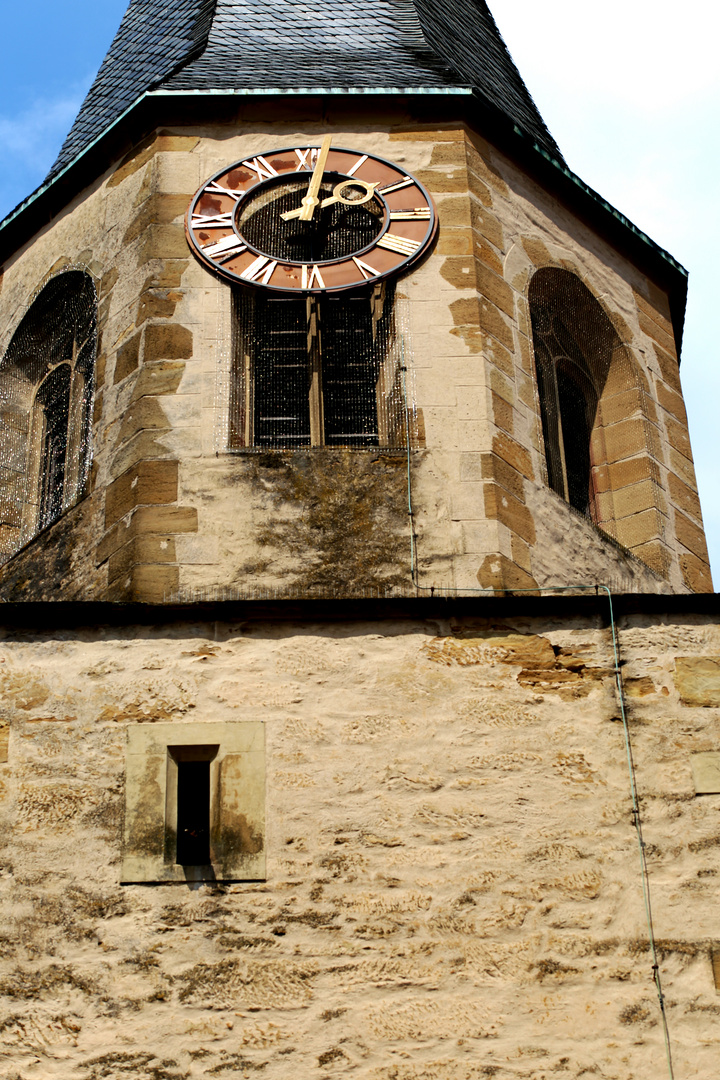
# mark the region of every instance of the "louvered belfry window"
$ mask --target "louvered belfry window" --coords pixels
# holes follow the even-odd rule
[[[530,283],[529,298],[537,382],[549,486],[581,513],[595,520],[592,448],[592,436],[597,420],[599,402],[619,339],[615,330],[599,303],[580,279],[570,271],[555,268],[537,270]]]
[[[366,293],[299,297],[270,296],[254,290],[237,291],[234,300],[235,307],[230,439],[230,449],[294,449],[326,446],[363,448],[404,446],[406,405],[402,347],[395,323],[392,288]]]

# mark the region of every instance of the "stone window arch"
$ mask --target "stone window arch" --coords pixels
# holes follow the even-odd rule
[[[78,501],[86,488],[91,458],[90,429],[97,334],[97,298],[93,278],[84,270],[72,269],[53,277],[39,292],[12,337],[0,365],[0,558],[6,559]]]
[[[582,514],[659,571],[667,572],[667,560],[664,548],[665,520],[661,481],[661,440],[647,378],[596,297],[574,272],[560,267],[538,268],[530,280],[528,295],[548,485]]]

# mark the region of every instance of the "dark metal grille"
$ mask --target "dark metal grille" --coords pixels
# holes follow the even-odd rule
[[[377,446],[379,434],[377,388],[381,358],[373,334],[373,313],[366,297],[327,297],[322,307],[321,328],[322,375],[326,445]]]
[[[280,298],[256,303],[255,308],[255,347],[253,369],[254,378],[252,415],[255,443],[259,446],[273,446],[279,442],[289,446],[310,445],[310,410],[309,401],[310,375],[307,346],[308,335],[306,299]]]
[[[273,297],[249,289],[236,292],[230,411],[230,448],[265,448],[288,449],[312,446],[389,447],[405,446],[407,405],[405,398],[403,342],[396,323],[391,287],[363,293],[315,297]]]
[[[39,529],[45,528],[58,518],[62,512],[64,491],[70,403],[71,369],[69,364],[62,364],[48,375],[37,394],[36,401],[41,404],[44,412],[44,435],[41,456]]]

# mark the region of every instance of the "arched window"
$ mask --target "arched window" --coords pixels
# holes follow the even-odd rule
[[[613,359],[620,343],[617,333],[597,300],[576,275],[564,269],[545,268],[537,271],[530,282],[529,299],[536,369],[548,478],[551,487],[578,511],[597,521],[593,470],[595,466],[593,434],[598,418],[598,409]]]
[[[90,426],[97,331],[95,286],[90,275],[81,270],[70,270],[52,278],[36,297],[13,336],[0,365],[0,558],[7,558],[42,529],[49,526],[81,497],[87,482],[91,457]]]

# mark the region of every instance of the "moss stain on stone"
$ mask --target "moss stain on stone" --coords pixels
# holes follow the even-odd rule
[[[282,571],[283,576],[293,576],[291,587],[307,594],[324,594],[338,590],[356,596],[373,590],[403,588],[410,584],[407,548],[407,486],[406,459],[400,455],[335,450],[264,454],[252,461],[251,482],[268,496],[276,514],[270,514],[256,540],[266,550],[275,549],[293,557],[294,569]],[[244,577],[249,568],[243,567],[239,576]]]

